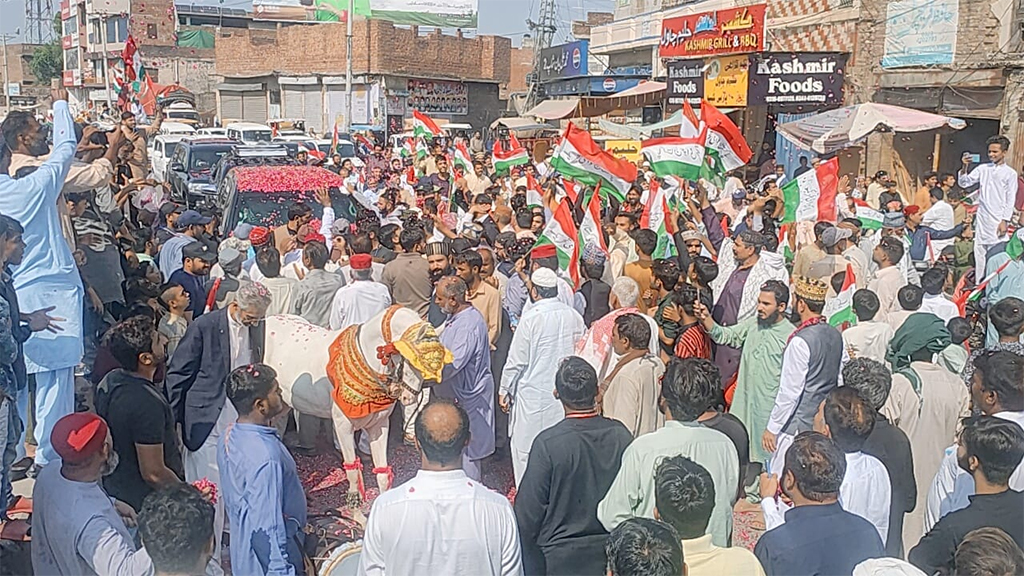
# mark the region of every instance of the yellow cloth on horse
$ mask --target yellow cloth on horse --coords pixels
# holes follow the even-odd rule
[[[433,327],[425,322],[420,322],[407,329],[400,339],[394,342],[394,346],[403,357],[407,361],[420,372],[425,380],[432,380],[439,383],[444,365],[453,363],[453,354],[442,345]]]

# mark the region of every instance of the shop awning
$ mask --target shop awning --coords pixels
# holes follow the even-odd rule
[[[524,116],[541,118],[547,120],[557,120],[577,115],[575,113],[580,104],[580,98],[571,98],[564,100],[547,100],[540,103],[524,114]]]
[[[823,154],[831,153],[861,142],[871,133],[880,130],[895,132],[919,132],[946,127],[959,130],[967,125],[962,119],[939,115],[903,107],[884,104],[867,103],[840,108],[779,125],[777,129],[784,137],[802,147]]]
[[[493,122],[490,126],[491,129],[497,129],[500,125],[513,131],[525,131],[549,129],[556,128],[546,123],[539,123],[529,118],[513,117],[501,118]]]

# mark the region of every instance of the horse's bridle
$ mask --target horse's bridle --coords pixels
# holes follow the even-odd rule
[[[377,348],[377,356],[385,364],[386,372],[380,374],[381,378],[380,383],[391,400],[399,400],[403,391],[415,396],[421,392],[414,389],[404,381],[404,374],[405,358],[393,347],[391,327],[391,320],[395,312],[401,308],[398,306],[391,306],[386,312],[382,319],[381,332],[386,344]]]

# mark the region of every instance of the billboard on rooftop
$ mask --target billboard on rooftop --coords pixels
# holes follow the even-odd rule
[[[361,17],[393,21],[395,24],[431,26],[450,28],[473,29],[477,28],[478,0],[354,0],[354,14]],[[253,0],[253,19],[296,22],[344,22],[347,16],[348,0]]]

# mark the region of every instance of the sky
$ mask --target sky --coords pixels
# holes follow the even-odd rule
[[[530,17],[536,20],[541,0],[479,0],[479,33],[509,36],[513,37],[514,43],[518,44],[523,34],[529,32],[525,20]],[[556,14],[558,30],[555,36],[555,44],[570,40],[570,21],[584,19],[586,11],[612,11],[616,0],[557,0]],[[24,32],[24,14],[25,0],[0,0],[0,34],[12,34],[20,27]],[[251,9],[251,0],[190,0],[197,4],[218,5],[235,8]],[[52,0],[55,11],[59,8],[59,0]],[[189,0],[179,0],[179,3],[188,3]]]

